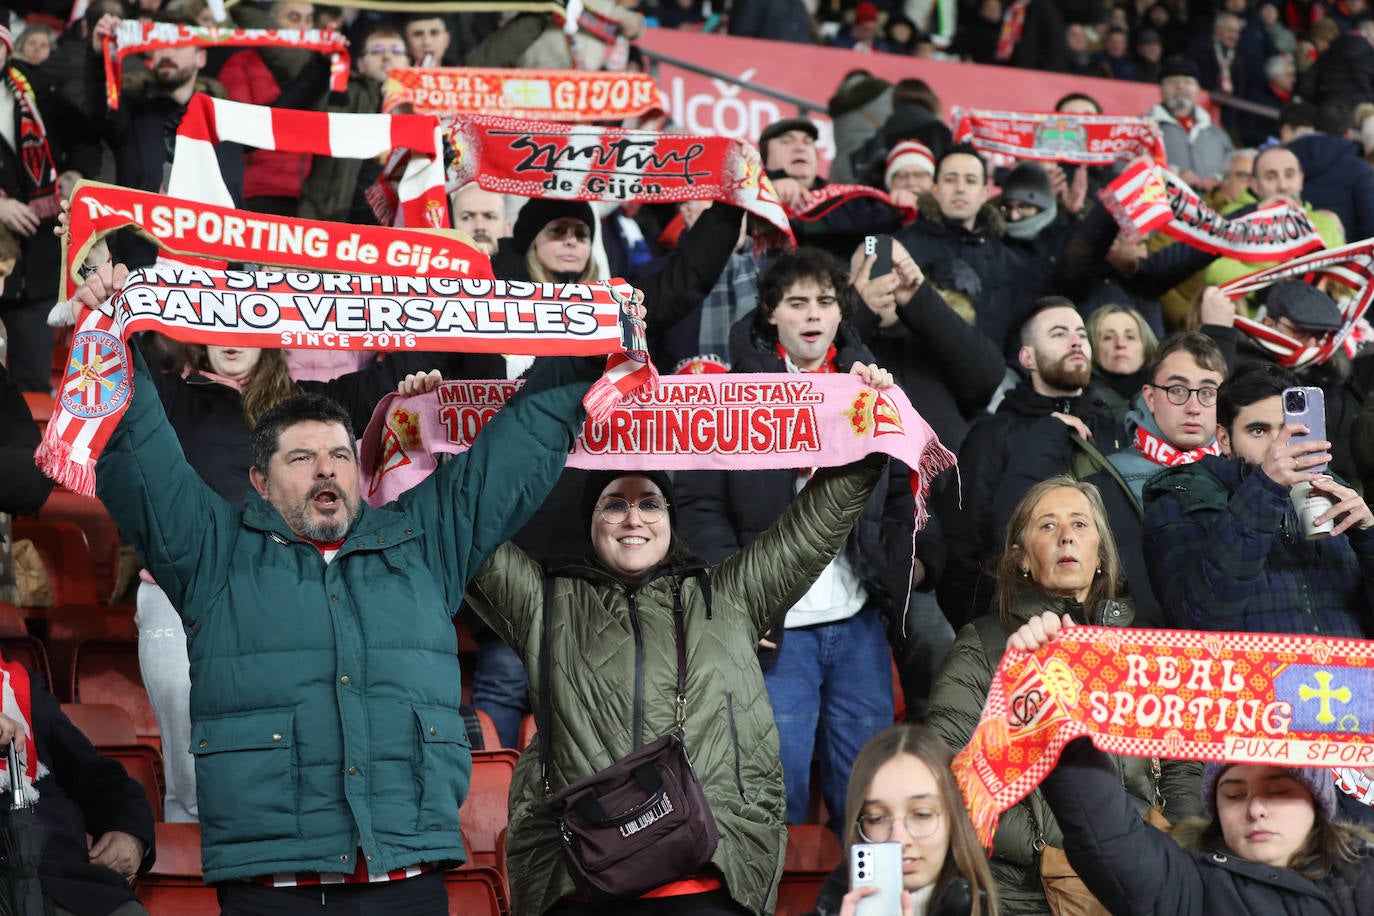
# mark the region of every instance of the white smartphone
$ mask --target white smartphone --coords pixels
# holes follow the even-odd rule
[[[867,886],[876,887],[876,892],[859,899],[856,910],[856,916],[902,916],[901,894],[903,889],[902,848],[900,843],[891,842],[887,843],[861,843],[853,845],[850,852],[850,891]]]

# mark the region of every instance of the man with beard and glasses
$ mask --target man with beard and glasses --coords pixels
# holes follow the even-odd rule
[[[196,760],[203,868],[227,916],[260,913],[448,914],[442,869],[466,859],[458,818],[472,772],[453,619],[471,574],[532,515],[551,487],[585,418],[581,401],[600,368],[594,359],[549,358],[533,368],[523,389],[495,416],[474,446],[392,503],[376,510],[364,505],[350,415],[331,399],[309,395],[290,398],[264,412],[252,433],[251,493],[238,511],[201,481],[183,454],[141,358],[133,347],[132,397],[96,466],[96,492],[180,614],[186,628],[192,681],[190,749]],[[94,309],[107,300],[128,277],[123,267],[104,264],[78,289],[77,300]],[[435,373],[409,376],[401,389],[414,394],[438,380]]]
[[[1036,301],[1031,315],[1022,326],[1018,362],[1029,377],[1008,392],[993,415],[973,424],[959,451],[961,488],[949,487],[936,498],[936,510],[946,534],[948,557],[945,573],[937,588],[941,608],[956,630],[988,610],[993,582],[983,573],[989,561],[1003,550],[1002,539],[1010,514],[1029,486],[1010,484],[1012,467],[1027,454],[1060,456],[1056,473],[1068,472],[1074,459],[1073,436],[1085,438],[1105,456],[1126,447],[1125,431],[1114,418],[1106,401],[1090,388],[1092,351],[1085,325],[1074,303],[1064,297],[1046,296]]]
[[[107,103],[102,40],[113,33],[121,20],[106,14],[92,32],[91,53],[86,55],[83,112],[87,123],[110,148],[115,162],[115,184],[158,193],[165,188],[166,170],[175,136],[191,96],[200,91],[222,99],[228,96],[221,84],[199,74],[206,61],[206,50],[189,46],[161,49],[148,54],[148,70],[136,73],[125,72],[119,108],[111,110]],[[220,142],[214,146],[226,184],[236,204],[242,203],[244,163],[242,146]],[[155,244],[122,232],[115,239],[113,250],[116,259],[133,267],[150,265],[157,258]],[[179,25],[198,25],[188,16],[167,15],[160,20]]]

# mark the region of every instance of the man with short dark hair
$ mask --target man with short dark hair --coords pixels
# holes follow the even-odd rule
[[[977,304],[976,327],[1010,356],[1017,353],[1016,333],[1029,313],[1039,288],[1022,275],[1028,265],[1005,243],[1006,221],[996,207],[988,206],[988,176],[984,159],[972,146],[961,144],[950,147],[938,161],[931,196],[922,198],[922,216],[895,235],[917,263],[924,266],[943,259],[964,260],[982,279],[982,294]]]
[[[440,15],[423,12],[417,12],[406,16],[403,24],[404,36],[409,56],[415,67],[440,67],[450,44],[451,38],[447,22]]]
[[[1029,378],[1008,392],[993,415],[973,424],[959,452],[961,488],[951,488],[937,500],[936,509],[945,532],[949,555],[943,579],[938,586],[941,608],[955,629],[985,612],[992,595],[992,581],[984,574],[985,564],[1002,550],[1006,524],[1015,505],[1034,482],[1023,479],[1012,471],[1025,453],[1052,457],[1053,473],[1069,472],[1074,457],[1073,436],[1088,439],[1101,454],[1110,454],[1124,446],[1124,434],[1105,401],[1090,388],[1092,349],[1081,315],[1070,300],[1049,295],[1036,301],[1034,313],[1023,323],[1018,362]]]
[[[820,781],[832,829],[841,830],[848,775],[856,755],[868,739],[892,723],[891,659],[884,620],[899,620],[906,608],[914,506],[905,466],[895,460],[871,497],[845,547],[769,636],[761,661],[780,736],[788,824],[802,824],[810,801],[810,774],[813,751],[820,753]],[[737,323],[732,334],[733,372],[845,373],[874,360],[846,322],[853,300],[844,268],[824,251],[802,247],[782,254],[760,281],[758,310]],[[792,503],[812,468],[795,470],[695,472],[676,478],[680,532],[705,561],[715,564],[737,552],[767,531]]]
[[[187,463],[140,357],[136,356],[132,399],[96,466],[96,491],[184,620],[191,666],[191,753],[195,754],[205,880],[218,886],[224,914],[305,913],[328,907],[363,914],[447,914],[442,868],[465,859],[457,813],[467,793],[471,762],[460,704],[462,686],[452,619],[473,571],[533,513],[553,485],[585,416],[580,403],[597,371],[593,360],[550,359],[541,364],[470,449],[385,508],[364,505],[350,417],[329,399],[305,396],[283,401],[262,415],[253,436],[252,495],[238,512],[206,486]],[[79,301],[96,308],[124,283],[124,269],[106,264],[78,292]],[[432,387],[433,375],[408,378],[407,391]]]
[[[1319,471],[1331,460],[1330,441],[1294,439],[1310,431],[1300,424],[1284,424],[1282,392],[1300,383],[1292,373],[1271,363],[1242,367],[1221,386],[1217,404],[1217,435],[1223,456],[1204,456],[1198,462],[1166,470],[1150,480],[1145,489],[1144,548],[1149,573],[1169,625],[1185,629],[1248,631],[1368,638],[1374,629],[1374,514],[1354,490]],[[1331,538],[1307,540],[1292,505],[1291,489],[1304,481],[1333,505],[1316,520],[1336,522]]]

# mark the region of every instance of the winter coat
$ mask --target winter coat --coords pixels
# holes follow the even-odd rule
[[[1351,530],[1335,537],[1310,541],[1302,536],[1287,488],[1279,486],[1258,468],[1247,468],[1243,459],[1208,456],[1195,463],[1164,471],[1146,483],[1143,537],[1149,575],[1171,625],[1182,629],[1260,632],[1367,638],[1374,633],[1374,530]]]
[[[1039,291],[1024,282],[1026,263],[1004,240],[1005,222],[999,210],[990,204],[984,204],[971,231],[950,223],[943,218],[933,197],[927,194],[920,197],[921,217],[894,235],[920,266],[945,258],[962,260],[982,279],[982,293],[977,307],[976,327],[1009,357],[1019,349],[1019,331]]]
[[[1299,78],[1295,91],[1297,95],[1318,105],[1327,101],[1341,101],[1352,110],[1361,103],[1374,99],[1374,48],[1362,34],[1353,32],[1338,37]]]
[[[418,864],[464,861],[457,813],[467,793],[471,764],[465,725],[460,713],[461,681],[452,617],[475,570],[532,514],[558,474],[585,416],[579,405],[597,371],[593,360],[549,359],[487,427],[479,442],[392,503],[376,510],[364,504],[337,554],[326,564],[318,547],[296,536],[273,506],[253,493],[239,512],[207,488],[185,460],[138,355],[131,401],[96,466],[96,492],[185,622],[191,673],[191,752],[195,754],[206,883],[292,871],[353,872],[359,847],[375,874]]]
[[[53,481],[40,471],[34,461],[34,453],[41,440],[41,435],[22,393],[11,380],[4,366],[0,364],[0,478],[6,482],[0,492],[0,512],[24,515],[35,513],[42,507],[53,487]]]
[[[11,57],[9,65],[28,81],[43,125],[54,167],[59,174],[68,169],[81,170],[99,165],[99,142],[87,132],[79,112],[58,93],[45,72]],[[20,255],[13,274],[6,279],[3,297],[5,304],[46,300],[50,304],[57,297],[60,274],[61,241],[52,233],[57,224],[55,217],[44,217],[31,236],[12,234],[20,249]],[[11,135],[19,147],[0,139],[0,195],[29,203],[34,187],[27,174],[22,145],[22,106],[15,99],[12,110]]]
[[[322,99],[323,89],[318,78],[321,63],[328,64],[323,55],[312,55],[310,61],[301,58],[292,71],[273,70],[256,48],[248,48],[229,57],[219,72],[219,80],[232,100],[249,104],[286,109],[315,109]],[[270,149],[252,149],[245,154],[244,197],[249,200],[261,197],[281,197],[297,199],[301,196],[303,183],[311,168],[311,154]]]
[[[962,750],[971,737],[979,719],[1010,631],[990,616],[962,628],[932,687],[927,723],[953,751]],[[1059,825],[1040,792],[1033,792],[1026,800],[1002,813],[994,840],[990,865],[1003,911],[1018,914],[1049,914],[1040,879],[1036,845],[1039,838],[1050,846],[1064,847]],[[1171,822],[1199,812],[1201,763],[1161,760],[1160,775],[1155,777],[1151,758],[1111,757],[1115,786],[1126,789],[1133,817],[1144,826],[1143,816],[1153,804],[1162,804]],[[1044,611],[1071,614],[1078,623],[1087,623],[1084,607],[1075,601],[1028,590],[1019,595],[1012,619],[1013,629]],[[1110,626],[1130,626],[1129,615],[1116,602],[1099,623]],[[995,645],[986,641],[995,636]]]
[[[605,768],[631,751],[635,700],[642,702],[642,735],[646,743],[673,729],[677,671],[672,606],[679,599],[685,611],[686,675],[685,745],[719,828],[720,840],[711,861],[735,902],[758,916],[772,911],[785,860],[785,808],[778,736],[755,651],[759,639],[811,585],[835,554],[883,472],[883,462],[868,459],[845,468],[820,470],[772,532],[710,570],[689,562],[661,565],[638,587],[628,587],[595,562],[551,568],[550,629],[554,737],[550,765],[553,791]],[[576,891],[564,862],[556,823],[545,807],[536,745],[522,752],[511,786],[507,859],[514,913],[523,916],[542,914]],[[509,543],[479,570],[468,596],[481,617],[521,656],[530,679],[529,696],[538,704],[539,654],[544,625],[545,571]]]
[[[923,283],[908,302],[897,307],[898,322],[885,328],[876,327],[876,317],[864,307],[854,319],[879,365],[892,372],[899,386],[946,447],[958,451],[972,422],[981,415],[1004,378],[1004,365],[999,347],[950,308],[937,290],[929,283]]]
[[[1168,166],[1175,174],[1190,170],[1204,178],[1211,177],[1219,179],[1225,174],[1234,145],[1226,131],[1213,123],[1207,111],[1201,107],[1195,107],[1193,113],[1195,122],[1191,130],[1187,131],[1162,104],[1155,104],[1146,115],[1157,122],[1163,134]]]
[[[828,113],[832,120],[835,153],[829,176],[830,180],[837,183],[853,183],[858,179],[850,156],[876,135],[892,113],[892,83],[876,77],[864,77],[855,80],[854,85],[844,86],[829,100]]]
[[[1057,819],[1070,863],[1097,898],[1116,916],[1272,916],[1366,916],[1374,912],[1374,863],[1367,845],[1358,842],[1360,856],[1354,862],[1338,864],[1329,877],[1314,882],[1289,869],[1243,860],[1225,851],[1187,848],[1139,819],[1133,800],[1122,791],[1111,758],[1092,747],[1089,738],[1079,738],[1066,745],[1054,770],[1044,779],[1039,790]]]
[[[1364,239],[1374,234],[1374,167],[1365,161],[1357,144],[1344,138],[1314,131],[1294,139],[1286,145],[1299,160],[1303,173],[1303,199],[1314,208],[1328,210],[1340,219],[1347,239]]]
[[[796,498],[797,471],[792,469],[683,472],[674,477],[678,504],[678,528],[686,542],[709,562],[718,563],[753,543],[771,529]],[[906,606],[915,508],[905,464],[893,460],[887,476],[878,485],[844,545],[844,555],[868,592],[870,604],[889,618],[899,617]],[[785,362],[775,350],[776,338],[757,312],[738,321],[732,331],[732,351],[736,356],[733,373],[786,372]],[[836,340],[836,371],[847,373],[855,362],[872,363],[873,357],[843,322]],[[928,574],[935,577],[943,563],[942,545],[922,541],[917,551],[932,567]],[[776,664],[777,652],[771,651],[762,656],[765,666]],[[786,638],[781,629],[774,636]],[[933,557],[927,550],[940,551]]]
[[[945,535],[949,554],[938,594],[942,610],[957,628],[985,612],[992,598],[992,583],[983,573],[984,564],[1002,551],[1006,525],[1015,506],[1034,481],[1007,482],[1025,455],[1057,456],[1054,473],[1069,472],[1074,457],[1068,425],[1050,415],[1056,411],[1076,416],[1088,426],[1096,449],[1107,455],[1125,446],[1125,436],[1103,400],[1092,387],[1077,397],[1053,398],[1036,393],[1028,381],[1007,392],[996,413],[973,424],[959,452],[960,488],[951,488],[937,498],[936,507]]]
[[[38,821],[48,832],[37,867],[43,895],[76,916],[103,916],[136,898],[127,881],[114,870],[91,863],[87,835],[96,840],[112,830],[127,833],[143,843],[146,851],[137,871],[142,875],[156,859],[153,815],[141,783],[131,778],[119,762],[100,755],[83,733],[64,714],[57,699],[46,688],[40,677],[31,676],[30,716],[39,762],[49,773],[34,783],[40,797],[34,810]]]
[[[850,170],[858,182],[879,188],[886,188],[886,158],[889,151],[901,140],[917,140],[928,147],[937,163],[951,143],[952,131],[942,120],[922,105],[912,102],[896,105],[877,133],[863,144],[850,155],[851,165]],[[837,181],[844,180],[832,169],[832,178]]]

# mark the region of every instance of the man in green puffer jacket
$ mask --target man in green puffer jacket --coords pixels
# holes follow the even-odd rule
[[[191,671],[192,752],[196,757],[205,881],[218,884],[224,913],[290,912],[332,903],[363,913],[448,913],[441,866],[465,860],[457,815],[468,788],[472,758],[459,706],[461,686],[453,618],[471,573],[532,514],[550,489],[584,420],[580,401],[598,372],[594,360],[550,359],[540,366],[473,447],[392,504],[375,511],[362,503],[354,441],[347,414],[329,399],[308,396],[286,400],[263,415],[254,433],[253,493],[238,512],[201,482],[186,460],[140,360],[131,402],[96,466],[97,494],[180,613],[187,629]],[[119,285],[115,274],[103,266],[80,293],[99,302]]]

